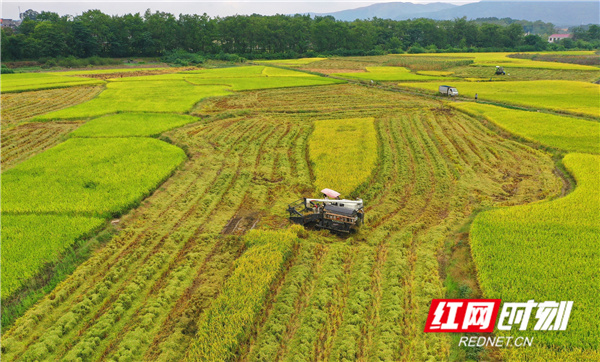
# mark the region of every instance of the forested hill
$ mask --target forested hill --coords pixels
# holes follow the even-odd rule
[[[422,17],[437,20],[449,20],[464,17],[471,19],[493,17],[518,19],[522,20],[550,22],[559,26],[571,26],[585,24],[600,24],[600,2],[596,1],[482,1],[475,3],[471,3],[460,6],[442,3],[416,4],[406,2],[374,4],[366,7],[318,15],[331,15],[340,20],[351,21],[357,19],[366,19],[375,17],[398,20],[404,20],[418,17]]]
[[[265,58],[294,58],[299,56],[328,55],[379,55],[388,52],[398,53],[403,52],[415,53],[445,51],[530,51],[566,48],[592,49],[600,46],[600,26],[574,29],[574,37],[557,44],[548,45],[547,39],[534,35],[525,35],[523,25],[517,22],[507,25],[469,21],[463,18],[443,21],[421,19],[397,21],[376,18],[371,20],[337,21],[331,16],[314,18],[309,15],[283,15],[265,16],[253,14],[211,18],[207,15],[175,15],[162,12],[110,16],[98,10],[91,10],[77,16],[62,16],[49,12],[30,12],[17,29],[2,29],[2,61],[66,57],[86,58],[95,56],[116,58],[145,56],[152,57],[161,56],[177,50],[204,56],[232,54],[250,59]]]

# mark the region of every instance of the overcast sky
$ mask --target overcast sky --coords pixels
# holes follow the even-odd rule
[[[352,1],[344,0],[315,0],[297,1],[273,0],[211,1],[204,0],[186,1],[169,0],[157,1],[136,0],[123,2],[113,1],[104,1],[74,0],[57,2],[44,0],[30,1],[10,1],[0,0],[2,4],[1,18],[18,19],[20,6],[22,12],[28,9],[39,11],[51,11],[63,15],[77,15],[91,9],[98,9],[108,14],[115,15],[120,15],[128,13],[143,13],[148,7],[152,11],[163,11],[177,15],[181,13],[192,14],[201,14],[206,13],[211,16],[225,16],[239,14],[249,14],[256,13],[264,15],[305,13],[309,12],[324,13],[367,6],[375,3],[392,2],[409,2],[423,4],[435,2],[444,2],[459,5],[476,2],[480,0],[384,0],[374,1],[356,0]],[[597,0],[526,0],[530,1],[599,1]],[[504,1],[502,0],[482,0],[486,1]],[[519,0],[503,0],[507,1],[521,1]]]
[[[181,13],[195,13],[199,14],[206,13],[211,16],[225,16],[239,14],[249,14],[256,13],[266,15],[304,13],[311,12],[322,13],[348,9],[352,9],[377,3],[403,1],[401,0],[361,1],[321,0],[293,1],[269,0],[221,1],[207,1],[203,0],[189,1],[146,1],[139,0],[126,2],[106,1],[65,1],[61,2],[51,1],[2,1],[2,18],[18,19],[19,6],[22,12],[28,9],[39,11],[51,11],[63,15],[76,15],[91,9],[98,9],[108,14],[115,15],[120,15],[128,13],[144,12],[149,8],[153,11],[162,11],[172,13],[177,15]],[[446,2],[460,5],[476,1],[478,0],[436,0],[442,2]],[[403,0],[407,2],[426,4],[437,1],[435,0]]]

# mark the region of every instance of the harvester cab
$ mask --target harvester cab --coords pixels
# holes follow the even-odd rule
[[[340,193],[330,189],[324,189],[320,192],[323,194],[323,198],[303,198],[296,201],[288,206],[289,218],[292,222],[308,227],[314,226],[317,229],[327,229],[335,232],[348,233],[357,229],[364,222],[364,211],[362,199],[350,200],[344,199],[340,199]]]
[[[498,75],[504,75],[506,74],[503,68],[504,67],[498,66],[496,66],[496,70],[495,74]]]

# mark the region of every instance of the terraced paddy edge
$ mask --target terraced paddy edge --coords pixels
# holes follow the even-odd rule
[[[551,115],[543,113],[522,111],[484,104],[462,102],[450,105],[454,108],[461,110],[474,116],[484,117],[498,126],[507,131],[531,141],[540,143],[546,146],[566,151],[600,154],[600,123],[564,116]]]
[[[564,157],[564,164],[577,180],[578,187],[568,196],[554,201],[494,210],[482,213],[474,221],[471,232],[472,253],[478,269],[478,276],[482,290],[487,298],[500,298],[511,301],[543,300],[574,300],[568,330],[560,333],[526,332],[545,345],[561,346],[566,351],[576,348],[595,350],[599,347],[596,332],[600,325],[600,313],[597,307],[596,277],[600,264],[597,252],[600,239],[600,226],[598,222],[600,215],[600,194],[597,182],[600,177],[600,156],[573,153]],[[517,335],[519,331],[510,331],[511,335]]]
[[[543,199],[559,192],[561,183],[552,173],[554,164],[548,156],[491,133],[476,120],[458,112],[437,111],[436,103],[409,96],[349,85],[254,91],[199,103],[191,112],[206,117],[206,122],[186,125],[165,134],[178,146],[188,148],[189,160],[137,209],[121,219],[121,232],[16,322],[2,338],[2,360],[55,359],[80,359],[182,360],[195,337],[198,322],[220,294],[245,247],[237,232],[225,227],[231,219],[245,220],[239,228],[278,229],[287,227],[286,206],[300,195],[312,195],[314,189],[305,152],[316,112],[321,119],[374,118],[379,141],[379,163],[364,195],[369,223],[362,232],[342,241],[325,233],[309,233],[309,240],[302,239],[271,291],[248,339],[234,353],[242,359],[256,355],[274,356],[278,359],[327,359],[346,355],[358,358],[446,359],[450,346],[446,336],[421,332],[431,298],[445,296],[439,273],[439,253],[476,208],[498,205],[511,205]]]
[[[360,118],[357,119],[319,120],[314,122],[314,129],[310,137],[308,151],[310,159],[314,163],[313,170],[315,177],[315,184],[317,191],[327,188],[333,189],[341,193],[344,197],[349,197],[352,192],[369,178],[374,170],[377,162],[378,140],[373,118]]]
[[[539,109],[548,109],[564,113],[570,113],[598,118],[598,102],[600,91],[600,85],[575,81],[542,80],[536,81],[492,82],[452,82],[452,86],[457,88],[461,96],[472,97],[477,93],[480,100],[485,100],[506,103]],[[439,83],[400,83],[399,86],[425,89],[429,91],[438,92]]]
[[[1,112],[3,136],[8,129],[23,123],[39,115],[50,112],[69,107],[73,105],[91,100],[104,90],[104,86],[77,86],[67,88],[4,94],[1,95],[2,103]],[[31,141],[37,141],[37,138]]]
[[[75,77],[45,73],[22,73],[18,74],[1,74],[1,91],[3,94],[38,90],[60,88],[84,85],[102,84],[105,82],[101,80],[81,77]]]

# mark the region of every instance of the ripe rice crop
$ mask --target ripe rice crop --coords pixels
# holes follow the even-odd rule
[[[105,90],[95,98],[87,102],[62,110],[35,117],[35,121],[43,121],[59,119],[81,119],[119,112],[172,112],[183,113],[192,108],[194,104],[207,97],[228,95],[228,91],[221,86],[212,86],[196,87],[183,80],[165,81],[153,81],[145,82],[135,81],[136,77],[131,77],[119,82],[109,82]]]
[[[276,76],[249,78],[228,78],[217,81],[211,79],[207,79],[191,77],[186,77],[187,82],[198,85],[208,85],[218,83],[230,87],[235,91],[240,91],[275,88],[300,87],[320,85],[329,85],[339,83],[343,83],[343,81],[335,79],[320,77],[308,74],[305,76]]]
[[[427,56],[431,54],[425,54],[427,55],[411,56],[406,56],[390,55],[386,65],[406,67],[414,71],[436,71],[463,66],[467,66],[473,63],[473,60],[460,57],[445,57]]]
[[[233,67],[210,69],[201,69],[197,70],[185,71],[178,74],[193,74],[200,78],[234,78],[255,77],[259,77],[264,76],[263,74],[264,66],[243,66],[239,67]]]
[[[314,122],[314,129],[309,142],[309,154],[313,167],[315,178],[315,185],[317,189],[330,188],[339,192],[343,195],[350,195],[357,187],[368,179],[377,164],[377,134],[373,122],[374,118],[363,118],[361,119],[346,119],[320,120]]]
[[[463,102],[451,106],[476,116],[482,116],[505,130],[529,140],[566,151],[600,154],[600,123],[571,117],[516,110],[490,105]]]
[[[69,107],[89,100],[97,96],[105,88],[102,86],[76,86],[72,87],[17,93],[2,94],[1,118],[3,131],[10,127],[20,124],[36,116],[53,111]]]
[[[453,81],[450,85],[456,87],[460,95],[471,98],[477,93],[480,100],[494,101],[535,108],[542,108],[564,112],[587,115],[599,118],[598,109],[598,95],[600,91],[600,85],[573,81],[547,80],[539,81],[497,82],[461,82]],[[401,83],[400,86],[426,89],[437,93],[440,83]]]
[[[27,91],[48,89],[68,87],[82,85],[101,84],[105,81],[95,79],[58,75],[47,73],[22,73],[18,74],[1,74],[1,93],[7,93],[22,92]]]
[[[296,231],[299,227],[288,230],[280,231],[267,231],[251,230],[245,237],[246,243],[249,249],[235,263],[235,269],[223,288],[223,290],[198,322],[198,330],[196,334],[196,339],[188,351],[186,360],[192,361],[225,360],[232,360],[236,355],[236,350],[249,336],[249,332],[261,310],[271,285],[282,271],[283,264],[292,253],[292,249],[296,239]]]
[[[316,78],[314,77],[320,78],[317,75],[304,72],[272,67],[265,67],[262,74],[268,77],[276,77],[274,76],[281,77],[303,77]]]
[[[345,357],[366,360],[447,360],[451,346],[448,335],[421,332],[431,299],[445,296],[440,273],[444,268],[443,251],[475,208],[535,201],[560,192],[560,183],[552,172],[554,165],[550,156],[494,134],[474,118],[450,109],[438,110],[438,103],[426,98],[349,84],[253,91],[206,100],[192,109],[203,121],[169,131],[164,135],[188,150],[189,160],[136,210],[122,217],[117,234],[43,299],[32,307],[2,335],[2,361],[39,360],[184,360],[200,326],[207,336],[208,312],[227,334],[214,334],[203,341],[206,353],[221,353],[239,360],[333,360]],[[252,228],[285,229],[287,203],[315,191],[308,150],[315,117],[335,125],[337,120],[367,119],[376,134],[376,165],[357,195],[366,201],[369,223],[356,234],[342,240],[325,232],[304,231],[286,262],[266,256],[280,254],[279,243],[269,250],[249,240],[245,254],[238,235]],[[261,276],[244,270],[264,266]],[[243,291],[256,298],[246,300]]]
[[[289,59],[264,60],[256,60],[252,62],[259,64],[274,64],[293,67],[296,66],[300,66],[309,64],[323,60],[328,59],[326,58],[313,57],[311,58]]]
[[[63,141],[71,131],[77,129],[81,124],[77,122],[45,122],[41,123],[27,123],[6,129],[2,128],[1,139],[1,163],[3,171]]]
[[[151,193],[185,158],[184,152],[176,147],[155,139],[129,138],[91,139],[73,138],[2,173],[2,196],[4,213],[79,213],[104,217],[119,213],[133,207],[143,198]]]
[[[91,75],[108,74],[119,73],[142,72],[162,70],[168,70],[171,68],[165,67],[160,68],[156,67],[132,67],[130,68],[115,68],[105,69],[83,70],[75,70],[60,72],[54,72],[51,74],[60,75],[70,76],[77,75]]]
[[[578,70],[556,69],[522,68],[513,68],[505,69],[506,75],[495,75],[496,70],[495,66],[480,66],[476,67],[465,67],[453,68],[452,70],[456,76],[469,81],[521,81],[544,80],[563,80],[578,81],[590,83],[596,81],[600,76],[600,68],[597,70]]]
[[[443,77],[422,75],[412,73],[409,69],[402,67],[397,67],[386,66],[382,67],[366,67],[367,73],[335,73],[331,75],[342,77],[365,80],[384,81],[423,81],[439,79],[444,79]]]
[[[480,285],[486,298],[498,298],[513,302],[522,302],[532,299],[539,301],[574,301],[568,328],[565,332],[557,333],[526,331],[528,332],[511,331],[509,335],[522,334],[533,337],[540,343],[551,344],[568,349],[575,347],[594,349],[600,348],[597,333],[600,323],[600,310],[597,306],[597,274],[600,269],[600,260],[595,252],[600,242],[600,210],[598,180],[600,176],[600,156],[581,154],[569,154],[563,160],[564,164],[577,180],[577,188],[570,194],[558,200],[499,209],[480,213],[473,223],[470,235],[472,253],[477,266]]]
[[[507,56],[514,53],[507,52],[491,52],[487,53],[429,53],[424,55],[416,54],[399,55],[398,57],[411,57],[415,58],[426,57],[453,58],[457,58],[471,59],[474,61],[473,66],[501,66],[506,67],[553,69],[593,70],[598,70],[598,67],[577,64],[561,63],[513,58]],[[577,51],[573,52],[562,52],[559,54],[570,54],[574,55],[579,54],[593,54],[593,51]],[[534,52],[529,54],[543,54],[546,52]]]
[[[104,224],[104,219],[79,216],[57,215],[14,215],[3,213],[2,220],[2,261],[1,265],[2,281],[1,295],[3,300],[9,297],[22,286],[30,278],[37,274],[41,267],[52,261],[62,252],[71,246],[76,240],[90,235]]]
[[[249,66],[203,70],[173,74],[169,74],[111,79],[107,85],[106,90],[93,100],[70,108],[36,117],[35,120],[42,121],[60,119],[80,119],[120,112],[156,112],[167,113],[172,112],[183,113],[188,111],[200,100],[210,97],[224,96],[230,94],[229,89],[237,91],[271,88],[334,84],[342,81],[320,77],[304,73],[286,70],[269,70],[278,76],[269,76],[262,72],[268,67],[260,66]]]
[[[424,70],[422,71],[417,71],[417,74],[421,75],[438,76],[449,76],[453,74],[454,74],[454,72],[448,71],[428,70]]]
[[[156,136],[171,129],[190,123],[199,121],[200,119],[192,116],[173,114],[147,113],[121,113],[100,117],[89,121],[72,133],[72,136],[79,137],[131,137]]]

